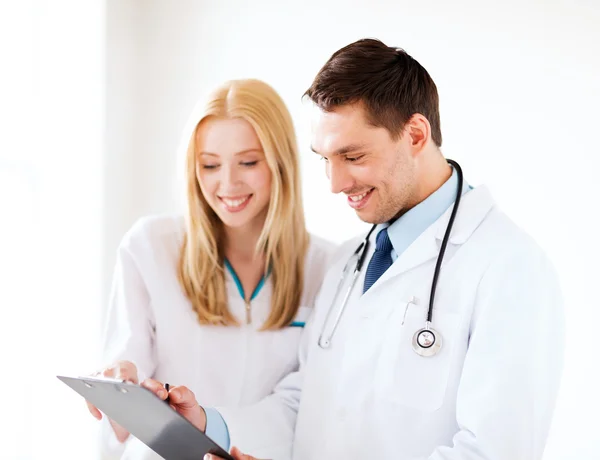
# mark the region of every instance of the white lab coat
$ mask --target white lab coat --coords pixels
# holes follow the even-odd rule
[[[178,282],[176,270],[184,231],[184,219],[178,216],[159,216],[141,219],[127,234],[120,245],[108,315],[103,359],[105,366],[121,359],[136,363],[141,380],[151,377],[173,385],[187,385],[196,395],[202,405],[242,405],[256,402],[270,393],[281,378],[298,368],[298,349],[303,328],[291,327],[275,331],[257,331],[268,317],[271,307],[272,278],[268,277],[262,289],[251,303],[251,324],[246,324],[245,304],[230,273],[226,270],[226,285],[230,309],[240,323],[239,327],[199,326],[196,315]],[[306,259],[304,291],[295,321],[306,321],[310,315],[328,263],[333,253],[334,245],[312,235]],[[161,458],[139,441],[130,437],[124,447],[123,459],[140,459]],[[109,453],[118,456],[123,449],[105,421],[103,428],[104,443]]]
[[[424,326],[434,267],[451,208],[413,243],[363,296],[362,289],[367,264],[374,250],[375,231],[366,261],[329,350],[316,345],[343,267],[361,239],[345,244],[326,276],[310,327],[305,330],[300,352],[301,368],[283,380],[274,393],[260,403],[242,408],[219,408],[229,427],[232,444],[260,458],[286,459],[293,453],[294,460],[338,459],[457,460],[537,460],[542,457],[558,390],[563,358],[563,305],[556,273],[540,248],[499,210],[485,187],[479,187],[463,195],[438,282],[432,326],[443,335],[443,348],[433,357],[419,357],[411,347],[413,333]],[[414,296],[418,305],[409,302]]]

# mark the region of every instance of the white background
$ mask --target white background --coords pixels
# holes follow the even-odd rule
[[[295,2],[247,1],[24,0],[0,3],[0,354],[0,384],[4,401],[0,415],[0,459],[95,458],[94,423],[77,397],[53,377],[58,373],[88,373],[95,365],[101,318],[119,238],[138,217],[150,213],[177,212],[181,201],[179,147],[182,130],[198,98],[225,79],[251,77],[264,79],[279,91],[293,113],[300,145],[308,230],[339,242],[364,229],[342,198],[329,193],[323,165],[309,149],[308,105],[300,97],[326,59],[341,46],[363,37],[376,37],[407,50],[428,69],[440,91],[444,155],[460,162],[471,185],[488,184],[501,207],[546,249],[560,273],[567,309],[567,358],[561,393],[545,460],[600,459],[596,416],[600,411],[600,378],[596,328],[600,320],[598,218],[600,194],[596,185],[600,165],[597,133],[600,92],[600,4],[595,0],[494,2],[466,1],[386,1],[352,2],[339,0]]]

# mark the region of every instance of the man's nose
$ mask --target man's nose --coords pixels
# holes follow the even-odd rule
[[[330,182],[330,186],[331,192],[336,194],[352,188],[353,181],[351,176],[348,172],[346,167],[342,164],[334,164],[334,162],[329,162],[327,166],[327,174],[329,178]]]

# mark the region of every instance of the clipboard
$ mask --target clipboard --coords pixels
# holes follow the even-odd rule
[[[167,460],[198,460],[208,453],[213,454],[228,460],[234,460],[232,456],[206,435],[149,390],[137,384],[106,378],[78,377],[56,376],[60,380],[93,404],[107,416],[129,431],[130,433]]]

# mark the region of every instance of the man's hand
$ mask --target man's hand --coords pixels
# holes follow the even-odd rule
[[[168,396],[171,407],[179,413],[204,433],[206,429],[206,415],[204,410],[198,403],[193,392],[184,386],[170,387],[168,394],[162,383],[152,379],[148,379],[140,384],[157,395],[160,399],[165,400]],[[249,455],[245,455],[233,446],[231,453],[235,460],[260,460]],[[203,460],[223,460],[219,456],[206,454]]]
[[[153,379],[146,379],[141,385],[156,394],[160,399],[165,400],[168,395],[170,406],[204,433],[206,429],[206,415],[204,410],[198,403],[193,392],[184,386],[170,387],[168,393],[163,384]]]
[[[235,460],[259,460],[254,457],[242,453],[238,448],[234,447],[233,446],[230,453]],[[206,454],[203,460],[222,460],[221,458],[211,454]]]

